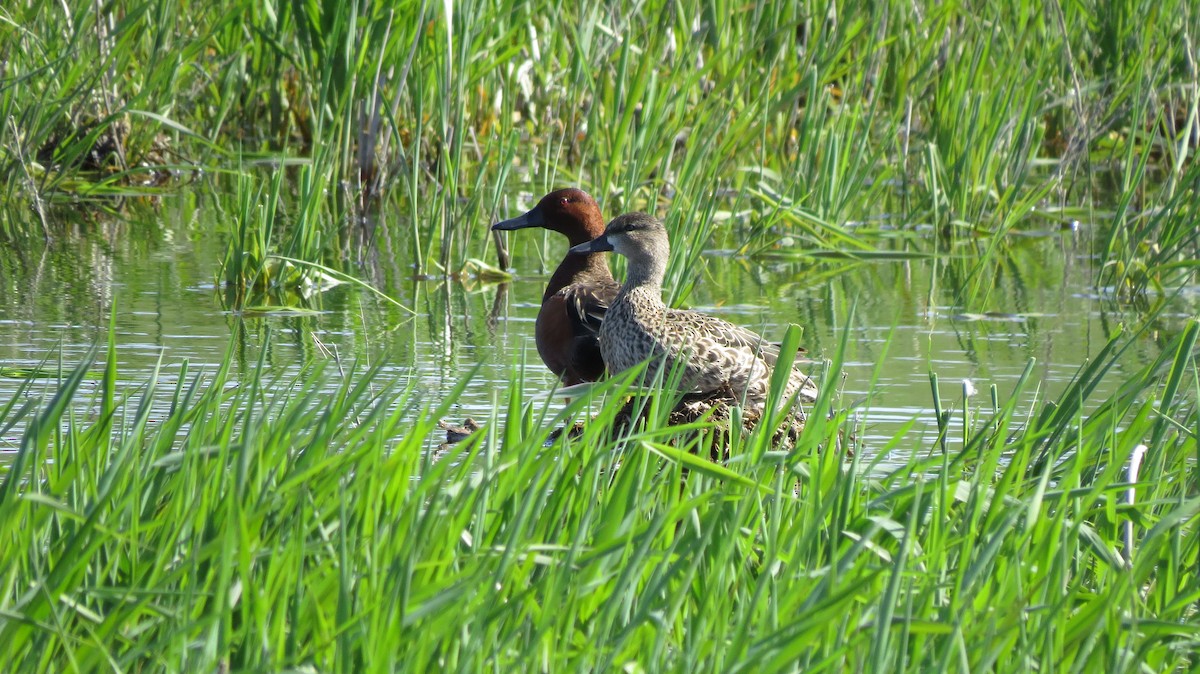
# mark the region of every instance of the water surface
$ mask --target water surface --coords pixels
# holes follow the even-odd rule
[[[44,248],[0,251],[0,367],[30,368],[46,359],[74,366],[105,333],[114,303],[119,372],[123,381],[141,385],[160,364],[167,383],[187,360],[191,372],[216,368],[232,348],[236,374],[256,367],[260,357],[273,372],[290,376],[317,359],[384,363],[380,376],[414,383],[424,401],[437,400],[477,365],[478,372],[452,412],[451,420],[488,417],[522,361],[528,364],[523,381],[526,396],[543,400],[555,382],[540,364],[533,342],[533,325],[545,280],[567,245],[556,237],[510,236],[517,276],[511,284],[419,277],[405,261],[376,254],[370,264],[352,270],[413,310],[405,312],[347,284],[308,300],[303,311],[284,314],[228,310],[216,279],[225,243],[202,233],[167,207],[128,222],[100,225],[93,231],[66,235]],[[803,326],[805,348],[817,359],[832,357],[846,339],[840,405],[858,407],[861,452],[884,446],[908,421],[918,420],[896,452],[929,451],[936,431],[930,373],[937,373],[945,406],[962,404],[964,379],[977,391],[970,407],[989,407],[991,385],[1003,402],[1032,359],[1037,389],[1026,397],[1055,398],[1090,355],[1097,354],[1122,321],[1136,325],[1138,317],[1094,288],[1096,263],[1088,251],[1090,236],[1086,229],[1021,240],[993,268],[982,269],[966,250],[950,258],[875,259],[870,261],[801,259],[782,249],[782,257],[741,259],[714,248],[693,271],[699,279],[686,304],[780,339],[789,322]],[[1182,304],[1162,319],[1162,330],[1139,339],[1104,386],[1112,391],[1123,373],[1143,366],[1158,354],[1159,344],[1192,310]],[[0,452],[12,452],[19,443],[20,426],[0,435]],[[0,405],[11,398],[22,380],[0,377]],[[52,377],[34,386],[31,395],[48,396],[55,386]],[[329,388],[336,386],[336,368],[326,368]]]

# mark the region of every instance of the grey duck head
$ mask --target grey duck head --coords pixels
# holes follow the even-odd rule
[[[661,285],[669,258],[669,243],[666,229],[660,220],[646,213],[635,212],[619,216],[608,223],[603,234],[589,242],[571,247],[568,254],[582,254],[611,251],[628,258],[628,272],[627,285]]]

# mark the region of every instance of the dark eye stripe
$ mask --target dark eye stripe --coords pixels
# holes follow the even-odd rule
[[[653,224],[653,221],[647,221],[644,219],[631,219],[623,221],[611,223],[611,234],[624,234],[628,233],[649,230]]]

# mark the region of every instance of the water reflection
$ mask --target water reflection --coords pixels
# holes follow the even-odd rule
[[[547,271],[557,262],[558,249],[513,251],[518,278],[507,285],[416,278],[393,258],[375,257],[376,265],[361,271],[412,311],[405,311],[347,284],[312,300],[309,313],[281,315],[224,310],[213,281],[224,245],[179,231],[170,236],[140,237],[123,231],[69,240],[32,254],[0,251],[0,366],[33,368],[47,356],[73,366],[104,333],[115,301],[119,371],[124,381],[141,386],[161,360],[167,383],[185,359],[196,369],[214,369],[232,348],[235,374],[253,369],[261,359],[271,371],[286,378],[317,360],[386,362],[382,375],[411,380],[424,400],[434,401],[477,365],[479,372],[451,414],[485,419],[519,363],[526,362],[525,395],[542,398],[555,382],[537,358],[532,332]],[[909,427],[896,452],[928,452],[937,433],[929,373],[939,375],[945,407],[961,405],[961,380],[970,379],[978,390],[972,407],[990,407],[989,387],[994,385],[1003,402],[1031,358],[1036,360],[1037,396],[1042,400],[1058,395],[1088,356],[1098,352],[1125,316],[1093,289],[1092,263],[1083,245],[1069,235],[1024,241],[992,267],[974,266],[969,258],[844,260],[746,260],[716,253],[702,257],[688,306],[710,312],[778,339],[790,322],[804,326],[804,344],[815,358],[832,357],[845,340],[843,404],[861,400],[859,445],[867,454],[890,443],[901,429]],[[1144,365],[1158,353],[1153,331],[1132,348],[1106,385],[1114,388],[1122,372]],[[1169,334],[1190,314],[1196,295],[1191,293],[1158,327]],[[0,377],[0,405],[16,393],[21,380]],[[19,428],[0,436],[0,452],[16,449]],[[49,382],[31,388],[41,396],[53,389]],[[338,368],[326,368],[333,387]]]

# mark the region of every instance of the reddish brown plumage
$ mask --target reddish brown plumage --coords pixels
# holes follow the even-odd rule
[[[545,291],[535,328],[535,336],[539,354],[547,366],[568,386],[601,378],[605,370],[596,335],[603,315],[619,289],[609,270],[603,252],[586,255],[566,255],[552,276]],[[495,224],[492,229],[503,230],[541,227],[564,234],[572,246],[589,241],[603,233],[605,224],[598,205],[592,197],[582,190],[570,188],[548,193],[535,207],[523,215]]]

